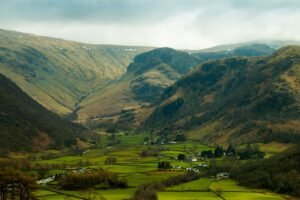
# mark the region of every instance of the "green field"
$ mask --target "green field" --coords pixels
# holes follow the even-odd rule
[[[247,188],[239,186],[235,181],[228,179],[218,181],[212,178],[204,178],[197,180],[167,188],[166,187],[166,191],[159,193],[159,199],[174,199],[178,200],[207,199],[216,199],[237,200],[284,200],[285,198],[280,195],[261,190],[254,190]]]
[[[284,198],[276,194],[272,193],[259,193],[247,192],[249,193],[243,192],[224,192],[223,194],[222,192],[222,197],[227,200],[262,200],[284,200]]]
[[[219,190],[217,189],[221,189],[222,191],[226,191],[243,192],[251,192],[251,190],[247,188],[243,187],[237,185],[235,181],[231,180],[223,180],[219,181],[214,181],[210,184],[209,188],[214,191]]]

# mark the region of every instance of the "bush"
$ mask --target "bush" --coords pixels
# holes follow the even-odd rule
[[[177,160],[184,161],[186,158],[185,154],[178,154],[177,159]]]

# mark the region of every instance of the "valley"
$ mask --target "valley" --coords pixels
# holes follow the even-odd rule
[[[161,48],[129,46],[87,44],[5,30],[0,30],[0,189],[2,193],[1,199],[13,198],[16,193],[21,195],[24,188],[29,199],[56,200],[65,199],[106,200],[167,200],[171,199],[186,200],[198,199],[219,200],[297,200],[300,195],[299,171],[300,115],[300,47],[295,45],[285,46],[293,42],[276,41],[260,43],[246,43],[218,46],[209,49],[197,50],[179,50],[165,47]],[[23,186],[16,189],[15,184]]]

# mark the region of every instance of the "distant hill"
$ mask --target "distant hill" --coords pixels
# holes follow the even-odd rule
[[[191,138],[198,139],[211,143],[222,143],[235,142],[239,143],[272,141],[295,142],[300,143],[300,47],[296,46],[289,46],[281,49],[271,56],[267,57],[244,58],[231,58],[218,60],[207,62],[198,67],[166,90],[160,102],[154,111],[145,122],[145,127],[160,134],[164,134],[168,135],[183,131]]]
[[[203,62],[211,60],[226,58],[233,57],[243,57],[241,56],[247,57],[264,56],[268,56],[272,54],[277,50],[269,46],[264,44],[248,44],[246,45],[238,46],[231,49],[224,50],[220,51],[204,52],[200,52],[192,54],[195,56]]]
[[[99,122],[105,122],[123,124],[127,125],[132,124],[138,124],[139,118],[144,118],[147,112],[147,106],[156,102],[165,89],[170,86],[182,76],[195,66],[199,64],[199,60],[187,53],[168,48],[160,48],[139,55],[135,57],[133,62],[129,65],[128,70],[118,81],[99,91],[94,93],[86,98],[79,106],[81,107],[77,112],[78,120],[91,120]]]
[[[24,151],[37,150],[67,146],[74,144],[76,137],[80,137],[84,130],[81,128],[61,120],[57,115],[47,110],[18,88],[16,84],[0,74],[0,149],[0,153],[15,151]]]
[[[92,45],[46,37],[4,30],[0,30],[0,72],[20,86],[23,90],[46,108],[59,114],[65,116],[71,113],[85,96],[117,79],[125,73],[129,64],[136,55],[152,49],[148,47],[101,45]]]
[[[231,51],[237,48],[244,46],[249,46],[257,44],[261,44],[269,46],[270,48],[277,49],[287,46],[292,45],[300,45],[300,41],[286,40],[260,40],[256,41],[246,42],[239,43],[227,44],[223,44],[199,50],[188,51],[192,53],[203,52],[216,52],[227,51]]]

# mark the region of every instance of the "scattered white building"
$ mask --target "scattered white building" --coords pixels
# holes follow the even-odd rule
[[[36,182],[38,185],[42,184],[46,184],[50,182],[54,181],[55,177],[56,176],[51,176],[53,177],[50,177],[36,181]]]

